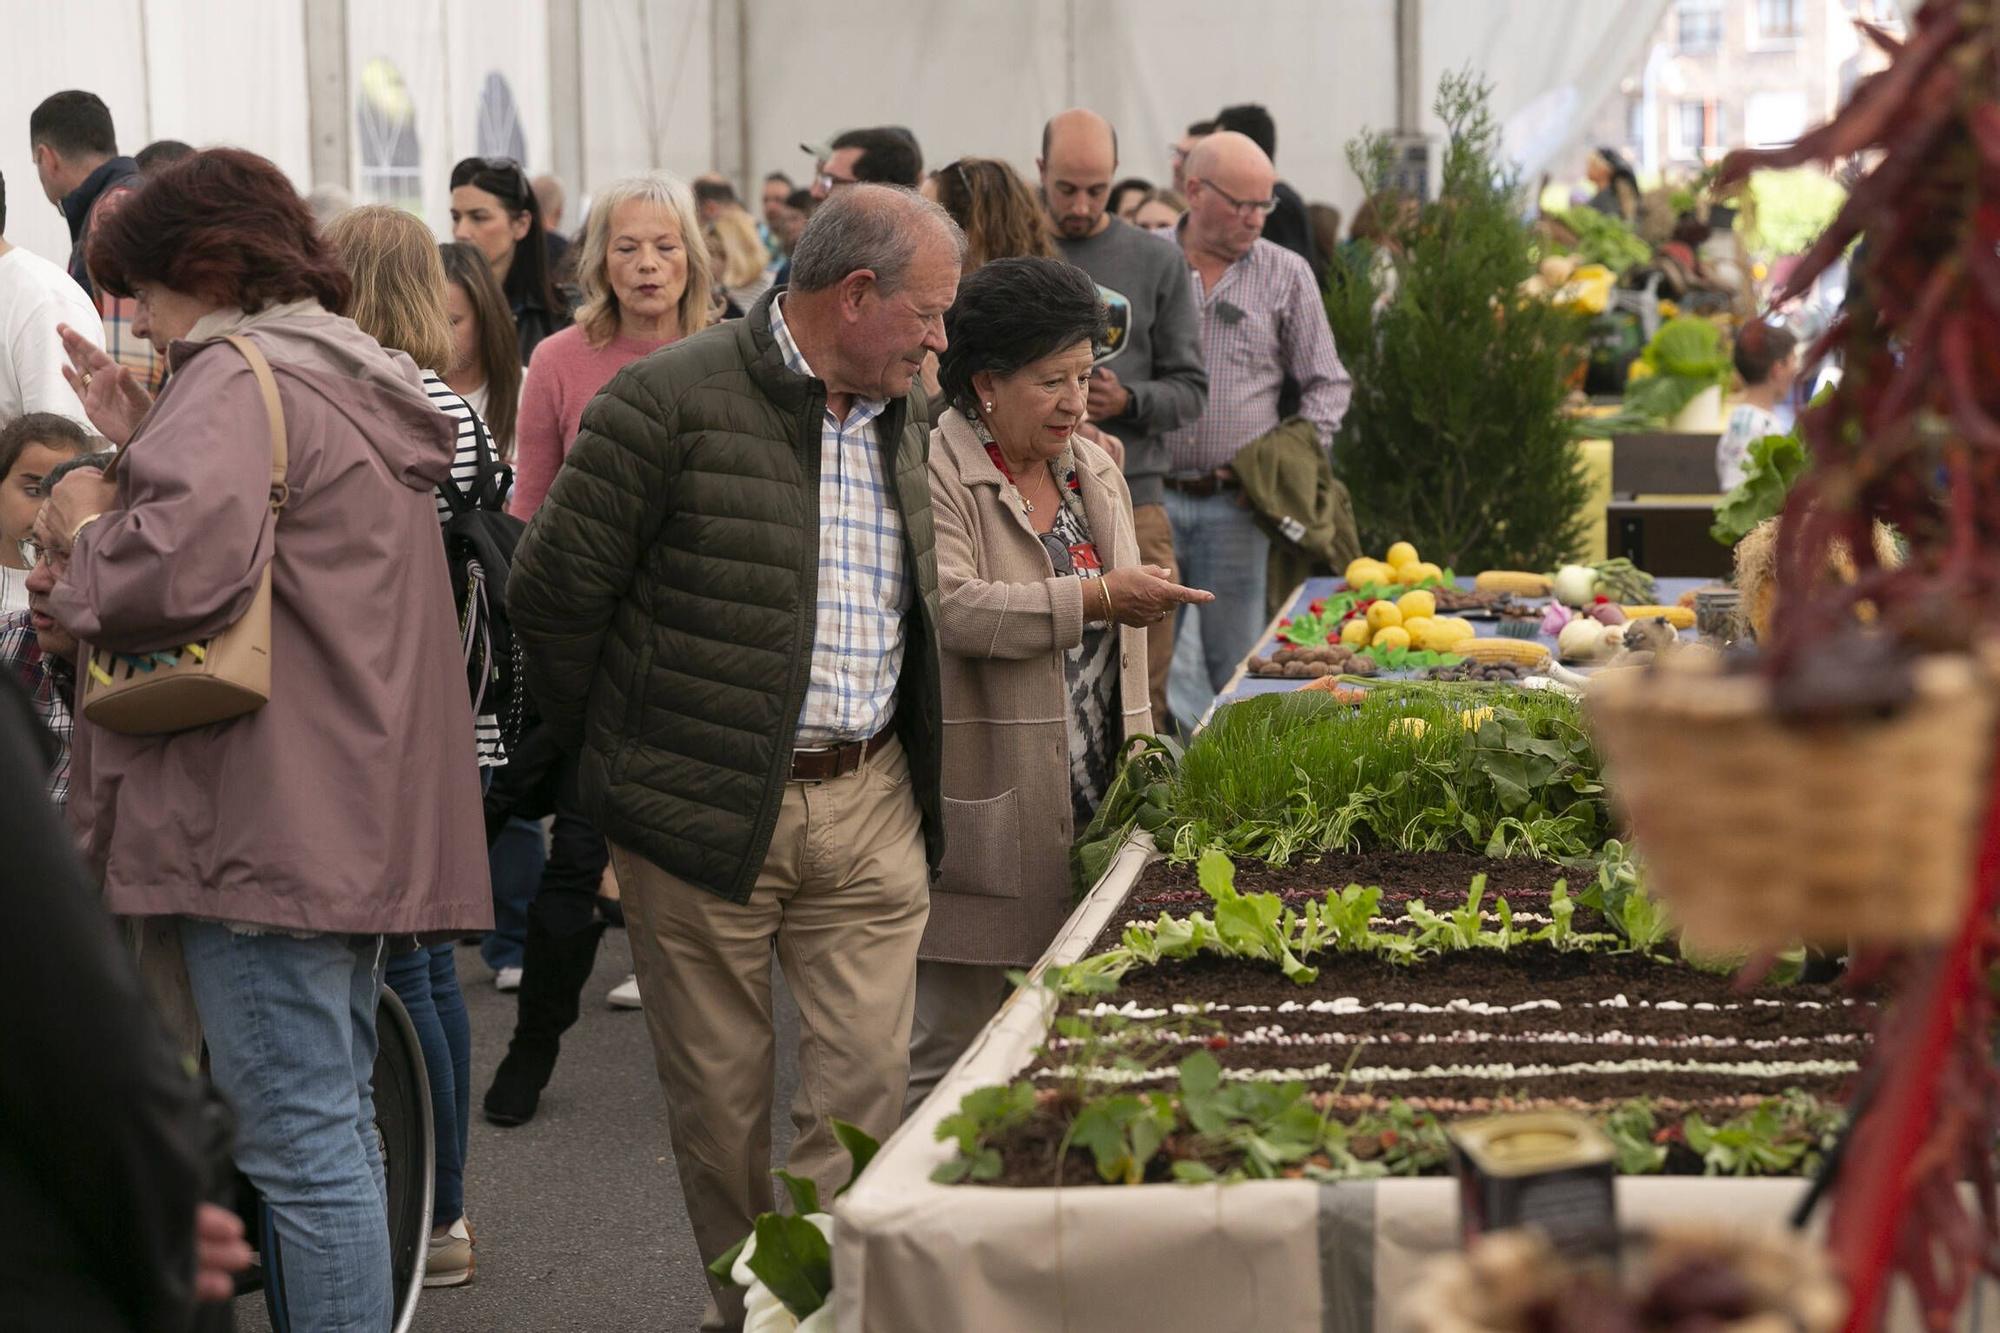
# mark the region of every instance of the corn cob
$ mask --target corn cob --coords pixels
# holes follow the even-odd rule
[[[1510,638],[1492,637],[1474,637],[1460,640],[1449,649],[1452,654],[1482,663],[1501,662],[1538,666],[1543,664],[1551,657],[1547,647],[1539,643]]]
[[[1692,628],[1696,622],[1694,612],[1690,609],[1678,606],[1652,605],[1626,605],[1621,608],[1629,621],[1657,618],[1664,618],[1676,631]]]
[[[1522,571],[1500,570],[1487,570],[1479,573],[1475,579],[1475,592],[1508,593],[1531,597],[1548,596],[1552,587],[1550,578],[1543,574]]]

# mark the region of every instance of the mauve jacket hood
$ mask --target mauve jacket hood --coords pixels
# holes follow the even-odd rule
[[[405,485],[428,493],[447,478],[456,447],[456,427],[429,401],[420,370],[404,352],[384,348],[348,318],[328,313],[314,301],[302,301],[246,315],[226,309],[199,320],[186,338],[169,347],[170,364],[177,374],[188,359],[213,349],[226,333],[251,334],[270,360],[317,384],[329,405],[345,414]]]

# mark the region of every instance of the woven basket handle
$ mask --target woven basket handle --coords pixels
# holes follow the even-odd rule
[[[282,509],[288,497],[288,438],[278,390],[270,367],[264,356],[248,338],[238,335],[230,335],[225,338],[247,361],[259,385],[269,423],[271,442],[271,468],[270,503],[274,513]]]

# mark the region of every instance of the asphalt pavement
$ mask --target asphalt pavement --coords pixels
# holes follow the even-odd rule
[[[630,953],[623,930],[607,930],[579,1023],[564,1040],[560,1062],[535,1118],[526,1126],[499,1130],[480,1117],[479,1100],[505,1050],[514,1015],[513,996],[496,993],[475,948],[457,950],[474,1041],[473,1110],[466,1178],[466,1211],[477,1238],[475,1280],[463,1287],[425,1291],[414,1327],[422,1333],[503,1333],[584,1329],[596,1333],[696,1331],[707,1296],[672,1157],[664,1106],[642,1012],[609,1010],[603,996],[630,972]],[[774,1136],[779,1165],[793,1137],[787,1110],[796,1085],[797,1011],[778,980],[778,1085],[774,1108]],[[269,1333],[261,1296],[239,1300],[238,1327],[248,1333]]]

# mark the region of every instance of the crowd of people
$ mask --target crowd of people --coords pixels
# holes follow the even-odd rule
[[[478,1254],[463,1183],[476,1083],[456,943],[469,939],[518,1010],[506,1053],[476,1102],[499,1127],[535,1118],[609,926],[627,929],[635,973],[609,1000],[645,1011],[683,1193],[705,1265],[772,1207],[773,953],[803,1016],[791,1170],[831,1193],[847,1169],[832,1119],[886,1136],[948,1070],[1068,913],[1070,842],[1092,816],[1131,737],[1191,724],[1166,697],[1178,627],[1199,624],[1197,673],[1213,695],[1266,623],[1266,558],[1286,516],[1251,504],[1234,468],[1246,449],[1293,449],[1325,470],[1350,389],[1320,303],[1330,226],[1277,176],[1275,125],[1261,106],[1230,106],[1171,145],[1170,184],[1124,175],[1115,127],[1082,107],[1048,120],[1029,182],[1000,157],[963,157],[929,172],[912,130],[870,126],[807,145],[812,177],[766,176],[753,214],[727,179],[651,172],[593,185],[581,229],[565,235],[563,185],[504,159],[466,158],[450,172],[450,241],[408,212],[300,192],[254,153],[165,143],[124,158],[100,98],[62,91],[28,125],[43,194],[70,222],[66,265],[8,247],[0,209],[0,665],[50,751],[35,786],[66,819],[64,847],[41,814],[27,822],[51,881],[92,885],[127,947],[113,958],[104,921],[66,910],[79,971],[155,1017],[120,1034],[155,1148],[100,1164],[94,1184],[10,1154],[0,1195],[35,1194],[52,1238],[8,1283],[54,1327],[75,1327],[88,1299],[135,1327],[176,1327],[248,1257],[239,1225],[204,1202],[200,1086],[179,1087],[173,1054],[195,1057],[235,1120],[229,1158],[268,1205],[286,1328],[386,1330],[393,1299],[371,1081],[381,986],[409,1011],[429,1074],[437,1153],[427,1285],[470,1281]],[[138,735],[114,708],[125,682],[201,663],[241,626],[265,623],[268,689],[224,717],[173,711]],[[125,1203],[88,1187],[144,1199],[152,1244],[124,1250]],[[740,1292],[714,1282],[704,1329],[741,1325]],[[30,1081],[110,1077],[57,1049]],[[0,1115],[48,1097],[0,1070]]]

